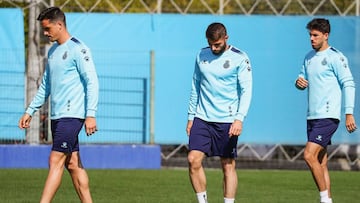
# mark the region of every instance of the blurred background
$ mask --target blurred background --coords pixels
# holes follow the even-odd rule
[[[200,49],[207,46],[205,31],[211,22],[222,22],[228,30],[230,44],[237,47],[249,55],[252,64],[254,85],[252,104],[244,124],[244,130],[238,142],[238,168],[307,169],[302,157],[303,150],[306,139],[306,121],[307,99],[306,92],[297,90],[294,85],[305,55],[311,48],[308,33],[304,26],[314,17],[324,17],[329,19],[332,27],[329,43],[347,56],[356,84],[360,79],[360,0],[209,0],[37,0],[1,0],[0,5],[0,85],[0,167],[46,167],[47,154],[38,152],[48,151],[52,141],[48,116],[51,110],[47,104],[33,116],[31,128],[24,131],[18,129],[17,122],[34,96],[41,81],[48,49],[51,45],[43,35],[36,18],[42,9],[52,6],[58,6],[66,13],[67,25],[71,34],[81,39],[91,50],[100,80],[100,97],[97,116],[99,132],[88,138],[83,131],[80,138],[85,159],[85,165],[96,168],[151,168],[187,166],[186,158],[188,137],[185,132],[188,102],[195,57]],[[348,134],[342,121],[329,148],[329,168],[340,170],[359,170],[360,138],[359,132]],[[217,158],[208,158],[204,164],[208,167],[219,167]],[[356,93],[355,119],[359,119],[359,89]]]

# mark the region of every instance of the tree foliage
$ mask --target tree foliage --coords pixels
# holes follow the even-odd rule
[[[19,7],[25,10],[32,6],[48,7],[52,4],[60,7],[66,12],[86,12],[109,13],[170,13],[193,14],[233,14],[256,15],[358,15],[356,0],[325,0],[321,1],[309,0],[70,0],[41,0],[36,2],[29,0],[0,0],[0,7]]]

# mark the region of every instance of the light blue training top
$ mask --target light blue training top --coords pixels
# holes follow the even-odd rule
[[[315,50],[310,51],[306,56],[301,70],[299,76],[309,81],[308,82],[308,108],[307,119],[335,118],[340,120],[342,100],[342,90],[344,95],[344,108],[345,114],[353,114],[355,97],[355,85],[348,63],[347,58],[338,50],[332,47],[330,47],[325,50],[316,52]]]
[[[220,55],[214,55],[209,47],[202,49],[196,58],[194,74],[193,75],[191,91],[188,112],[188,119],[192,120],[196,117],[209,122],[214,122],[231,123],[235,120],[243,121],[248,111],[252,95],[252,73],[250,61],[247,54],[234,47],[230,46],[230,48]]]
[[[72,37],[62,44],[54,43],[48,53],[48,60],[41,84],[36,95],[25,112],[31,115],[33,115],[45,102],[50,95],[51,111],[51,119],[55,119],[67,117],[76,118],[95,117],[97,109],[98,99],[98,93],[99,89],[98,80],[94,64],[90,51],[87,46],[76,38]]]

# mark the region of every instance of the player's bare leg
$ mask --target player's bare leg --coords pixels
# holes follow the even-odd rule
[[[192,186],[195,192],[202,192],[206,191],[206,178],[204,169],[202,165],[202,161],[204,157],[204,153],[200,151],[194,150],[193,150],[189,152],[188,156],[189,170],[189,174]]]
[[[41,203],[50,203],[52,200],[61,183],[64,167],[66,156],[64,153],[55,151],[51,151],[49,159],[49,170],[47,178],[45,184],[40,202]]]
[[[225,198],[235,199],[237,189],[238,181],[237,174],[235,166],[235,160],[232,158],[221,158],[221,162],[224,178],[223,176],[224,195]]]
[[[328,191],[328,195],[330,199],[331,197],[331,184],[330,177],[328,169],[328,158],[326,150],[323,150],[324,154],[319,157],[323,157],[322,158],[321,162],[320,162],[323,169],[324,178],[325,180],[326,188]]]
[[[89,180],[88,176],[81,162],[80,156],[79,152],[76,151],[67,157],[66,162],[66,167],[69,172],[71,176],[74,187],[82,203],[92,203],[92,198],[90,193]]]
[[[330,187],[330,180],[327,165],[327,155],[326,151],[327,149],[315,143],[309,142],[306,145],[304,153],[304,158],[311,171],[314,180],[320,193],[320,196],[321,202],[332,202],[331,200]]]
[[[311,171],[313,177],[319,191],[323,191],[327,189],[325,180],[324,176],[324,172],[322,167],[319,161],[319,156],[320,152],[325,149],[323,147],[315,143],[309,142],[307,142],[304,152],[304,158],[308,166]]]

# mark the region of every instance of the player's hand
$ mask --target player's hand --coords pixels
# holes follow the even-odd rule
[[[229,130],[229,137],[234,136],[239,136],[242,132],[242,121],[238,120],[235,120],[231,125],[230,129]]]
[[[193,120],[188,120],[186,130],[186,132],[188,136],[190,135],[190,131],[192,127],[193,123]]]
[[[308,81],[301,77],[300,77],[296,80],[296,84],[295,82],[296,87],[302,90],[306,89],[308,86]]]
[[[357,129],[354,117],[352,114],[346,114],[346,119],[345,123],[347,131],[350,133],[354,132]]]
[[[96,121],[95,117],[86,117],[85,122],[85,130],[87,135],[89,136],[93,134],[97,131]]]
[[[21,129],[28,128],[30,127],[30,123],[32,118],[29,114],[25,113],[20,119],[18,125],[19,128]]]

